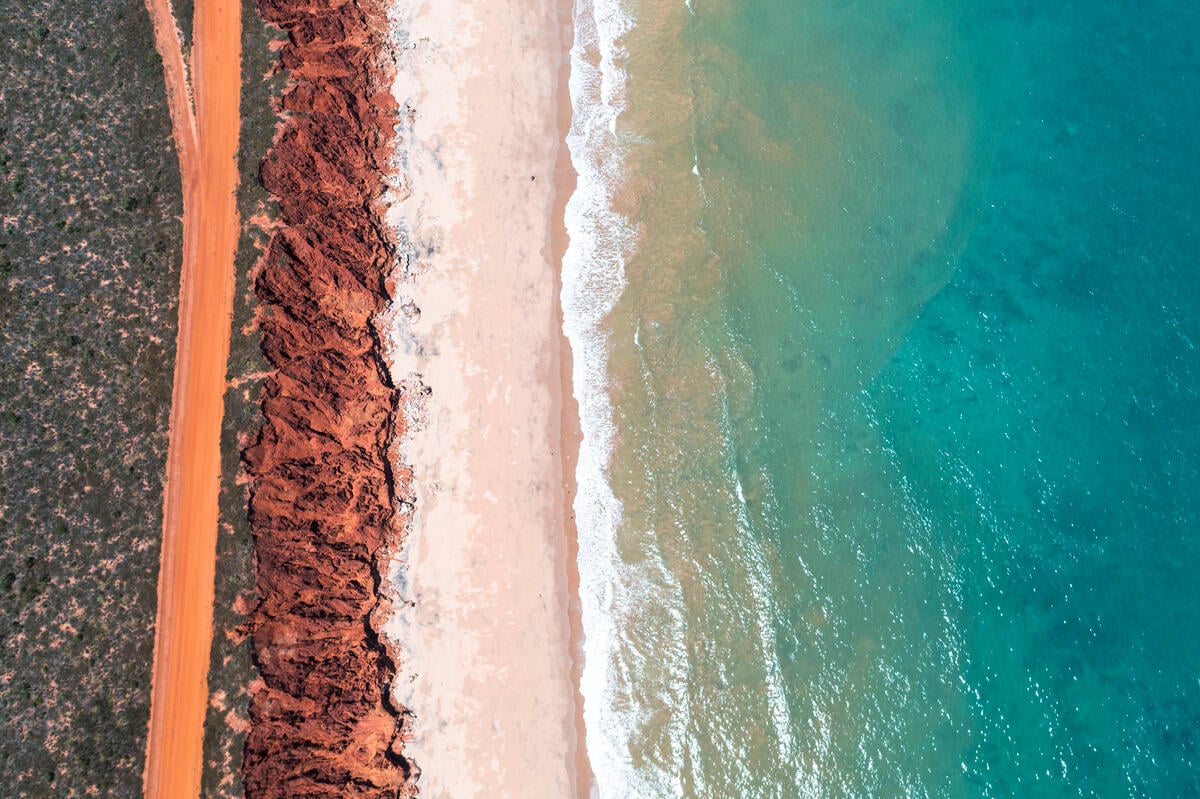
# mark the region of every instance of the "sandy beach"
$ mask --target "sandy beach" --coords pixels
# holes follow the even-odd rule
[[[410,427],[399,446],[399,460],[413,469],[417,505],[412,528],[392,575],[398,610],[386,628],[402,659],[395,695],[417,715],[409,753],[421,769],[421,796],[460,799],[488,796],[559,797],[575,795],[580,751],[572,656],[562,440],[562,356],[552,221],[562,199],[554,177],[560,151],[560,74],[570,19],[554,0],[466,1],[397,8],[394,28],[399,56],[395,94],[401,106],[398,180],[391,219],[409,242],[406,274],[398,274],[391,360],[394,376],[412,398],[423,385],[430,392],[420,407],[406,406]]]

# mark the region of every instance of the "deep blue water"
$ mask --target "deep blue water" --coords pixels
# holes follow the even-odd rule
[[[621,5],[635,26],[618,40],[629,53],[617,123],[598,126],[572,155],[611,146],[624,173],[609,194],[608,230],[632,230],[618,259],[615,233],[576,246],[571,263],[610,264],[563,295],[592,296],[608,278],[615,301],[576,338],[577,360],[607,373],[607,405],[587,403],[611,499],[581,470],[581,564],[586,629],[589,752],[604,796],[821,797],[1200,797],[1200,3],[695,0],[691,6]],[[591,360],[578,341],[603,342],[606,358]]]
[[[929,545],[952,553],[960,582],[963,676],[972,689],[965,760],[971,796],[1195,796],[1200,794],[1200,493],[1200,259],[1197,144],[1200,140],[1200,59],[1194,35],[1200,22],[1196,4],[1065,3],[1006,12],[990,3],[960,17],[963,39],[979,74],[974,95],[980,178],[977,216],[950,282],[927,303],[899,349],[868,387],[863,402],[930,525]]]

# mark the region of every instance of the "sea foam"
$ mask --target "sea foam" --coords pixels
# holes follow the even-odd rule
[[[624,107],[626,75],[620,63],[626,55],[618,41],[633,27],[633,20],[618,0],[581,0],[575,7],[570,83],[573,116],[567,143],[577,175],[577,186],[565,209],[565,222],[570,239],[562,264],[563,327],[573,352],[573,389],[579,408],[582,435],[577,470],[578,490],[575,503],[585,664],[581,678],[587,748],[600,797],[620,795],[632,774],[625,742],[629,732],[613,701],[615,678],[613,663],[619,635],[613,605],[621,581],[616,535],[622,509],[608,482],[608,469],[614,438],[613,412],[607,389],[609,340],[603,324],[625,287],[625,265],[636,231],[630,222],[612,210],[613,195],[623,177],[625,156],[617,123]]]

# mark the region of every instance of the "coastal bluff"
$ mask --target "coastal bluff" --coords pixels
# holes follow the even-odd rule
[[[396,514],[395,477],[388,455],[398,423],[399,393],[389,377],[375,320],[389,305],[388,279],[397,245],[380,209],[397,108],[389,89],[393,69],[387,49],[387,13],[379,0],[352,3],[258,0],[259,14],[286,34],[277,65],[290,79],[279,101],[280,123],[260,170],[262,183],[278,204],[277,218],[253,279],[263,351],[273,370],[261,390],[262,427],[246,443],[243,458],[250,483],[249,513],[255,548],[255,581],[259,601],[246,626],[259,676],[251,690],[250,721],[242,769],[247,797],[408,797],[416,795],[416,768],[403,756],[409,714],[391,703],[388,690],[397,666],[375,630],[385,612],[379,597],[382,564],[404,524]]]

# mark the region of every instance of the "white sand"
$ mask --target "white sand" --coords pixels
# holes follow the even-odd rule
[[[430,799],[485,797],[564,798],[575,794],[576,714],[571,683],[562,464],[559,451],[561,390],[555,264],[550,256],[555,166],[560,136],[556,123],[557,71],[563,57],[563,21],[555,0],[443,0],[400,5],[394,13],[401,50],[395,94],[414,109],[413,123],[401,122],[401,170],[413,194],[393,208],[394,222],[413,239],[417,277],[397,285],[397,306],[410,299],[420,310],[419,319],[396,317],[392,368],[398,382],[411,382],[414,373],[433,390],[423,413],[401,444],[400,460],[413,468],[418,499],[414,525],[395,574],[398,597],[416,604],[395,614],[387,628],[403,657],[396,697],[418,715],[409,752],[422,770],[421,795]]]

